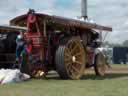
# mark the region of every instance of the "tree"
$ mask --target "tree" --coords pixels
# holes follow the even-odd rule
[[[122,45],[125,47],[128,47],[128,40],[125,40]]]
[[[123,47],[122,44],[112,43],[111,43],[107,41],[103,42],[103,45],[101,46],[106,47],[106,46],[109,47]]]

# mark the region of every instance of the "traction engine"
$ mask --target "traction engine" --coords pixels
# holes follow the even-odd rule
[[[83,21],[56,16],[54,16],[43,14],[37,13],[36,14],[34,10],[30,10],[27,14],[19,16],[11,20],[10,23],[12,25],[24,27],[27,27],[27,32],[24,33],[25,38],[26,42],[27,42],[26,47],[27,52],[26,53],[22,55],[22,62],[20,70],[25,73],[29,74],[33,77],[36,72],[36,70],[40,70],[44,72],[45,73],[49,72],[50,70],[54,70],[58,72],[59,76],[64,79],[69,79],[67,78],[74,79],[80,79],[83,74],[86,68],[94,67],[96,74],[102,76],[105,74],[106,66],[106,60],[104,55],[99,49],[98,51],[98,47],[100,47],[102,43],[102,42],[97,41],[100,39],[100,33],[95,30],[104,31],[112,31],[112,28],[106,27],[99,25]]]

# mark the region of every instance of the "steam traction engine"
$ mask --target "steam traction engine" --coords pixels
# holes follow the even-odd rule
[[[33,75],[34,70],[39,69],[45,72],[47,72],[51,70],[56,70],[61,78],[66,79],[68,78],[73,79],[79,79],[83,74],[85,69],[94,66],[96,74],[99,75],[103,76],[105,72],[106,66],[105,58],[102,52],[95,52],[96,48],[100,47],[102,42],[100,42],[96,41],[100,38],[100,34],[94,30],[105,31],[112,31],[112,28],[101,26],[99,25],[73,19],[71,19],[55,16],[46,15],[46,14],[35,13],[34,10],[30,10],[27,14],[17,17],[11,20],[10,23],[11,25],[25,27],[27,26],[27,32],[25,32],[25,37],[26,41],[31,41],[31,45],[32,45],[30,52],[26,52],[28,53],[22,55],[22,60],[21,71],[28,74]]]

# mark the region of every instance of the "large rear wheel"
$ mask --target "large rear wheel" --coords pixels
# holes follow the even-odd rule
[[[86,61],[85,58],[85,51],[82,43],[81,42],[80,38],[76,37],[74,37],[72,38],[67,40],[63,40],[63,41],[59,46],[56,52],[56,57],[54,58],[56,58],[55,62],[56,60],[55,64],[56,62],[56,68],[61,78],[66,79],[70,78],[71,79],[79,79],[83,74],[85,67],[86,62],[84,61]]]

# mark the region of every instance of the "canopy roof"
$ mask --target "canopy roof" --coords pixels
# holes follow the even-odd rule
[[[55,24],[58,24],[64,26],[75,27],[85,29],[94,29],[104,31],[112,31],[112,28],[111,27],[107,27],[99,25],[95,23],[91,23],[87,22],[74,19],[66,18],[58,16],[53,16],[44,14],[36,13],[35,12],[37,19],[38,17],[38,20],[40,23],[40,26],[44,26],[42,25],[41,24],[43,24],[43,21],[46,20],[47,22],[51,22]],[[19,16],[11,20],[10,23],[12,25],[26,27],[27,19],[27,14],[26,14]]]

